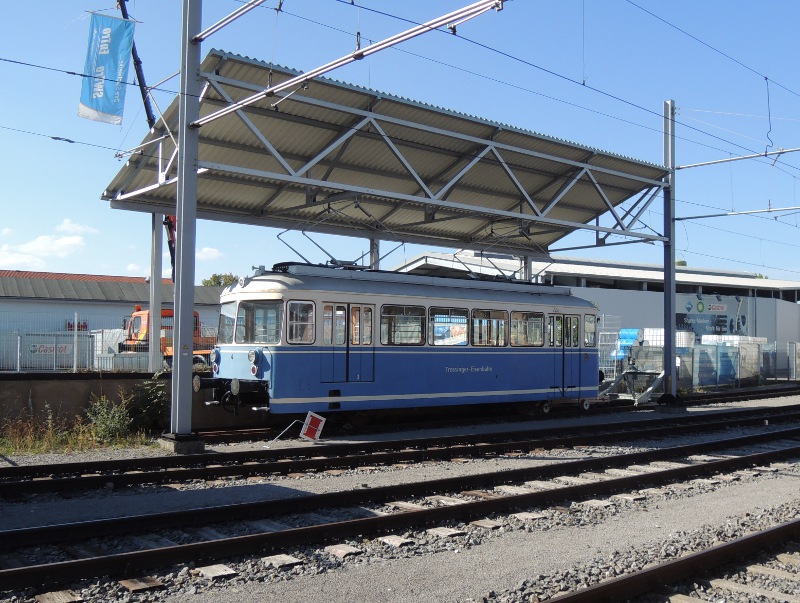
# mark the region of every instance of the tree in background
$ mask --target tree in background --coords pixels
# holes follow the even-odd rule
[[[239,277],[231,273],[220,274],[214,273],[208,278],[201,281],[202,286],[219,286],[226,287],[239,281]]]

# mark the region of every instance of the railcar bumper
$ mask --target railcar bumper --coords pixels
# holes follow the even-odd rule
[[[198,392],[205,389],[213,389],[213,399],[204,403],[209,406],[232,406],[236,408],[243,405],[255,405],[262,409],[268,410],[269,404],[269,381],[261,381],[241,380],[236,378],[230,379],[215,377],[202,377],[195,375],[192,383],[194,392]]]

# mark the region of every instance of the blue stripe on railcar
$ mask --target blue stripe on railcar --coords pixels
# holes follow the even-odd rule
[[[594,397],[597,393],[598,358],[593,349],[571,348],[478,348],[413,346],[405,347],[351,348],[348,353],[342,347],[265,347],[257,368],[257,378],[269,380],[270,411],[274,413],[339,410],[367,410],[484,403],[536,401],[559,398]],[[248,349],[240,346],[221,346],[220,377],[252,379],[251,364],[246,357]],[[344,365],[348,363],[371,367],[371,374],[341,371],[337,378],[327,370],[332,365]]]

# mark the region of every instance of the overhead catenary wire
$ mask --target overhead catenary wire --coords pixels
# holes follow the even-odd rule
[[[51,136],[51,138],[58,139],[58,137],[55,137]],[[697,130],[697,131],[702,132],[702,130],[698,129]],[[100,146],[98,145],[90,145],[93,146]],[[350,35],[352,35],[352,32],[350,32]],[[75,74],[78,75],[83,75],[81,74]],[[266,7],[261,7],[264,8],[268,8]],[[601,113],[601,115],[605,115],[603,114]],[[721,139],[719,140],[723,140],[725,139]],[[560,99],[555,99],[558,100]],[[634,122],[629,122],[632,123]],[[712,148],[714,147],[709,147]],[[635,123],[634,125],[636,125]],[[644,125],[643,127],[645,127]],[[655,130],[654,128],[653,130]]]

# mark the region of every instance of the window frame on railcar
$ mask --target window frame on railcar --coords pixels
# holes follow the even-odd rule
[[[285,298],[281,299],[243,299],[222,303],[220,309],[219,344],[264,345],[350,345],[395,347],[422,346],[440,347],[519,348],[597,348],[597,314],[574,306],[548,311],[540,307],[523,308],[514,302],[503,302],[494,307],[480,303],[446,305],[437,300],[427,304],[421,299],[402,303],[380,303],[376,298],[347,301],[320,301],[312,299]],[[374,337],[377,328],[380,337]]]

